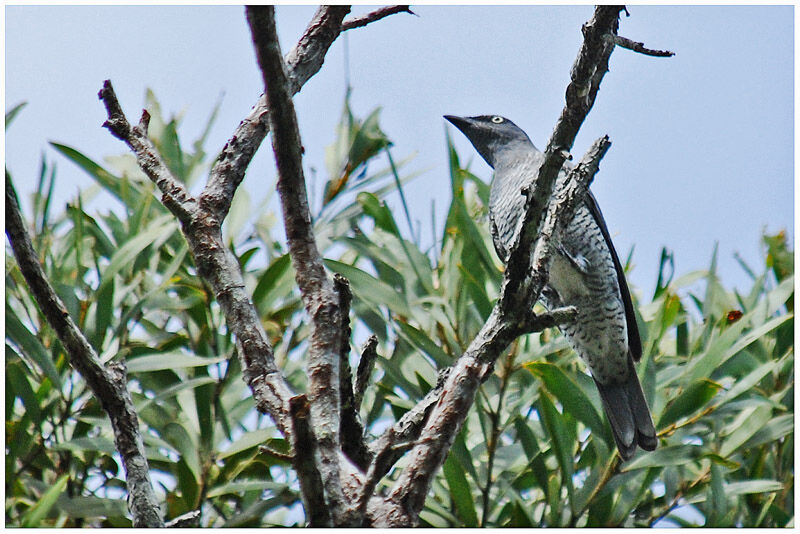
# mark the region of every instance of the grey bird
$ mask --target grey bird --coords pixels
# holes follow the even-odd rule
[[[571,305],[577,308],[576,321],[560,327],[569,344],[587,365],[596,384],[621,457],[626,461],[634,455],[637,445],[646,450],[655,450],[657,440],[650,412],[634,367],[634,361],[641,359],[642,348],[629,291],[622,267],[595,198],[590,190],[576,210],[574,218],[562,232],[551,266],[548,283],[542,293],[544,303],[549,309]],[[443,116],[465,135],[494,172],[490,190],[489,215],[494,246],[500,259],[506,261],[525,201],[522,189],[537,172],[545,157],[534,145],[526,133],[508,119],[498,116],[459,117],[447,115]],[[557,185],[563,182],[571,165],[565,164],[558,177]]]

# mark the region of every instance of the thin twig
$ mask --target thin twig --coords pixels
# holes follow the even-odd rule
[[[393,6],[386,6],[378,9],[363,16],[350,19],[342,23],[342,31],[345,31],[365,26],[371,23],[397,13],[408,13],[417,16],[408,6],[395,5]]]
[[[610,481],[618,466],[620,457],[618,451],[615,451],[611,460],[608,464],[600,479],[594,488],[584,504],[578,512],[573,515],[573,521],[577,521],[590,506],[598,494],[606,485]]]
[[[534,333],[539,332],[547,328],[551,328],[567,324],[573,321],[577,314],[577,309],[573,306],[558,308],[548,312],[540,314],[534,314],[532,311],[525,320],[523,328],[524,333]]]
[[[495,409],[489,409],[488,415],[491,422],[491,431],[486,444],[487,451],[486,476],[486,481],[483,488],[481,488],[482,498],[482,510],[481,521],[479,527],[484,528],[486,527],[491,510],[490,501],[491,492],[493,485],[493,468],[500,437],[502,431],[500,418],[503,408],[503,404],[507,387],[514,369],[514,365],[516,354],[516,350],[509,350],[504,360],[500,373],[500,388],[497,398],[497,405]]]
[[[660,57],[670,57],[675,55],[674,51],[662,50],[650,49],[644,46],[644,43],[635,41],[618,35],[607,34],[605,37],[616,45],[629,50],[649,56]]]
[[[163,522],[153,490],[136,410],[127,387],[125,362],[117,362],[105,367],[101,364],[95,351],[73,320],[50,284],[39,262],[22,218],[16,194],[8,174],[6,173],[6,200],[5,204],[6,232],[19,267],[40,310],[57,335],[69,357],[70,365],[79,372],[98,399],[111,420],[116,449],[120,454],[126,474],[126,483],[129,497],[128,504],[135,527],[145,528],[163,527]]]
[[[193,510],[176,517],[165,524],[164,527],[169,528],[196,528],[200,527],[201,511],[199,510]]]

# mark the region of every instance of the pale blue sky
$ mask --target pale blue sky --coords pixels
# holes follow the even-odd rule
[[[652,293],[661,246],[674,250],[677,275],[707,266],[715,239],[720,242],[720,269],[724,283],[747,287],[747,280],[733,258],[734,251],[760,269],[759,238],[762,226],[773,232],[785,227],[793,237],[794,159],[794,7],[757,7],[631,6],[631,17],[621,19],[620,34],[678,54],[671,59],[651,58],[617,48],[594,107],[573,148],[577,159],[596,137],[609,134],[613,142],[593,187],[621,257],[635,244],[634,269],[629,278],[646,302]],[[124,152],[124,146],[101,128],[105,112],[96,95],[104,79],[110,78],[130,119],[137,119],[147,86],[153,89],[166,112],[186,110],[183,132],[186,141],[196,138],[219,94],[224,93],[220,114],[206,148],[211,153],[218,151],[256,100],[262,88],[242,7],[6,6],[5,106],[29,101],[6,135],[6,162],[21,192],[30,192],[43,150],[58,166],[57,195],[61,206],[91,181],[46,144],[52,140],[71,145],[95,159]],[[475,7],[413,6],[419,18],[402,14],[348,33],[353,110],[361,116],[382,105],[382,127],[394,142],[394,159],[417,153],[405,171],[426,170],[405,189],[414,218],[423,222],[423,240],[429,240],[430,200],[436,201],[439,228],[449,198],[443,115],[503,114],[520,125],[540,148],[544,146],[562,106],[569,71],[581,41],[580,25],[591,17],[592,6],[540,6]],[[308,167],[317,168],[320,182],[325,178],[324,149],[332,141],[345,93],[343,43],[340,38],[331,49],[322,70],[295,98]],[[315,10],[312,6],[278,7],[279,30],[284,53],[291,48]],[[274,174],[269,143],[263,144],[244,183],[255,200],[263,198]],[[458,131],[451,131],[463,159],[473,158],[472,171],[488,179],[490,170]],[[371,8],[359,5],[353,12],[362,14]]]

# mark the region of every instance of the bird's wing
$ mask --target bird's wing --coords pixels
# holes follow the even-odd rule
[[[588,190],[588,194],[584,197],[586,204],[595,220],[600,228],[605,241],[611,253],[617,275],[619,288],[625,311],[628,336],[629,349],[634,360],[639,361],[642,354],[642,349],[640,337],[630,294],[623,269],[611,239],[605,222],[596,200],[592,192]]]

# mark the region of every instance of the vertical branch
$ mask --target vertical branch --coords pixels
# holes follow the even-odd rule
[[[335,289],[325,270],[313,233],[302,163],[302,146],[290,86],[275,27],[274,6],[248,6],[247,16],[266,89],[267,103],[270,109],[269,122],[278,173],[277,187],[281,202],[289,250],[296,273],[296,280],[311,321],[310,345],[308,359],[310,416],[318,445],[319,461],[317,465],[321,475],[327,504],[334,521],[341,519],[346,505],[341,485],[339,460],[340,438],[339,356],[342,340],[340,304]]]
[[[310,408],[308,399],[303,395],[299,395],[289,400],[290,411],[293,427],[292,433],[294,454],[293,463],[300,484],[304,507],[306,512],[309,527],[316,528],[333,526],[330,510],[326,503],[320,471],[316,465],[317,445],[309,417]]]
[[[121,362],[104,367],[98,360],[96,353],[68,313],[63,303],[52,288],[39,262],[24,224],[16,195],[10,177],[6,173],[5,186],[6,233],[10,242],[19,267],[42,313],[57,335],[69,357],[70,365],[79,372],[96,396],[111,420],[115,445],[121,457],[126,474],[126,483],[128,491],[128,504],[135,527],[144,528],[163,527],[163,522],[153,490],[149,474],[149,466],[146,458],[137,415],[127,387],[125,364]]]
[[[354,394],[353,379],[349,362],[351,328],[349,322],[349,313],[352,295],[348,281],[344,276],[337,273],[334,277],[334,285],[340,301],[341,329],[342,335],[339,359],[340,381],[339,385],[341,409],[340,426],[340,437],[342,450],[352,462],[358,466],[363,473],[367,471],[370,459],[370,455],[364,440],[364,430],[359,417],[359,407]]]

